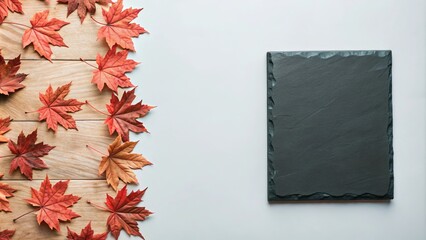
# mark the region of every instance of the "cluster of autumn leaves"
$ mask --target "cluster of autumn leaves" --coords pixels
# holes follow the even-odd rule
[[[105,23],[100,22],[91,17],[96,22],[102,25],[98,31],[98,39],[105,39],[110,48],[104,57],[98,54],[96,59],[97,67],[80,59],[94,68],[92,81],[101,92],[107,87],[112,93],[110,103],[105,106],[108,113],[97,110],[90,103],[67,98],[71,87],[71,82],[54,90],[50,84],[45,92],[38,95],[42,106],[37,111],[27,113],[39,113],[39,121],[46,121],[48,129],[56,132],[59,126],[69,129],[77,129],[76,123],[71,114],[81,110],[84,104],[107,116],[105,122],[111,135],[118,133],[117,137],[109,146],[107,155],[102,156],[99,167],[99,174],[104,174],[109,185],[117,192],[120,179],[126,184],[139,182],[133,170],[152,164],[140,154],[132,153],[137,143],[129,141],[129,131],[139,133],[148,131],[138,119],[145,116],[154,107],[139,102],[135,103],[135,88],[124,92],[120,98],[117,92],[118,88],[135,87],[126,74],[134,69],[138,63],[127,58],[128,50],[134,51],[133,38],[147,32],[144,28],[132,22],[142,9],[124,9],[122,0],[115,2],[108,0],[58,0],[58,2],[68,4],[68,15],[76,10],[82,23],[87,14],[93,14],[96,9],[95,3],[110,5],[107,10],[101,9]],[[24,13],[19,0],[1,0],[0,5],[0,24],[11,24],[28,28],[23,32],[22,42],[23,48],[32,44],[38,54],[51,62],[52,51],[49,45],[66,46],[58,31],[69,23],[55,18],[48,20],[49,10],[36,13],[29,22],[31,26],[5,21],[9,12]],[[71,194],[65,194],[69,181],[59,181],[53,187],[47,175],[39,190],[31,188],[31,198],[26,201],[36,209],[38,224],[44,222],[52,229],[60,231],[59,221],[67,221],[80,216],[70,209],[80,198]],[[138,207],[146,190],[133,191],[128,195],[126,185],[114,197],[107,195],[105,206],[92,205],[102,210],[111,212],[107,222],[108,229],[117,240],[123,228],[128,234],[143,238],[135,221],[142,221],[152,213],[143,207]],[[0,143],[7,143],[13,158],[10,164],[10,174],[19,169],[21,173],[31,181],[33,169],[44,169],[49,168],[41,158],[49,153],[54,147],[42,142],[37,143],[37,129],[27,136],[21,131],[16,142],[8,139],[3,135],[10,130],[10,117],[0,118]],[[25,87],[24,82],[28,74],[18,73],[20,66],[20,56],[6,62],[0,53],[0,95],[9,95]],[[107,233],[94,234],[90,223],[78,234],[68,229],[68,239],[106,239]],[[0,182],[0,211],[11,211],[8,200],[16,190],[7,184]],[[10,239],[16,230],[5,230],[0,232],[0,239]]]

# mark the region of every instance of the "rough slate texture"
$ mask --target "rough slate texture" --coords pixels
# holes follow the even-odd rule
[[[340,52],[271,52],[267,53],[268,79],[268,197],[269,201],[292,200],[381,200],[393,198],[393,158],[392,135],[392,100],[391,73],[392,59],[390,51],[342,51]]]

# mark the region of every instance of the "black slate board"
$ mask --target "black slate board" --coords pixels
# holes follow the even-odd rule
[[[393,199],[393,161],[392,130],[392,79],[391,75],[392,61],[391,51],[323,51],[319,52],[267,52],[267,75],[268,87],[267,91],[268,143],[268,199],[272,201],[295,200],[380,200]]]

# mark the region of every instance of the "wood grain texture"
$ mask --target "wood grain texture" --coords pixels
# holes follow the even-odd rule
[[[48,131],[44,123],[34,122],[15,122],[11,123],[11,131],[5,135],[10,139],[16,141],[17,137],[22,129],[26,135],[30,133],[37,128],[38,130],[38,138],[37,142],[43,142],[52,146],[57,146],[47,156],[41,157],[49,167],[49,169],[33,171],[33,179],[43,179],[47,173],[51,179],[99,179],[103,178],[98,175],[98,168],[102,155],[86,147],[87,144],[103,152],[107,152],[107,146],[114,141],[115,136],[110,136],[107,127],[100,121],[83,121],[77,122],[78,131],[59,128],[57,132]],[[8,174],[12,157],[0,158],[0,172],[5,173],[4,179],[26,179],[19,171],[15,171],[12,175]],[[12,154],[6,144],[0,144],[0,156],[4,156]]]
[[[35,214],[30,214],[21,218],[15,223],[11,220],[23,214],[31,211],[35,209],[24,200],[31,197],[30,188],[40,189],[41,180],[34,181],[2,181],[2,183],[7,183],[17,190],[14,197],[9,198],[11,206],[13,212],[9,213],[0,212],[0,230],[9,229],[17,229],[13,239],[31,239],[35,240],[56,239],[65,240],[68,226],[74,231],[78,232],[91,221],[92,227],[96,233],[107,232],[106,221],[110,213],[96,209],[86,202],[90,200],[102,206],[105,201],[105,197],[107,193],[114,197],[116,195],[110,187],[109,189],[103,180],[74,180],[70,181],[66,194],[72,194],[82,197],[72,208],[72,210],[82,216],[69,222],[63,222],[60,224],[61,232],[52,231],[44,222],[39,227]],[[58,182],[51,180],[52,184]]]
[[[87,100],[99,110],[106,112],[105,104],[109,103],[111,92],[106,89],[101,93],[91,82],[93,68],[80,61],[80,57],[91,62],[91,64],[96,65],[94,61],[98,53],[104,55],[108,49],[105,40],[97,40],[97,33],[100,25],[91,20],[89,14],[82,25],[76,11],[67,18],[67,4],[57,4],[56,0],[51,0],[49,4],[41,0],[22,1],[25,14],[10,13],[5,21],[30,25],[29,21],[35,13],[49,9],[49,19],[54,17],[71,23],[62,28],[59,32],[69,47],[57,47],[51,46],[53,53],[51,62],[41,58],[34,50],[32,45],[22,49],[22,37],[25,27],[7,24],[0,24],[0,46],[2,54],[6,59],[11,59],[21,55],[22,63],[19,73],[29,74],[23,83],[26,87],[8,96],[0,96],[0,118],[9,116],[13,119],[10,132],[4,135],[15,141],[22,129],[26,135],[38,128],[38,142],[43,142],[56,147],[46,156],[42,158],[50,169],[33,171],[33,181],[28,180],[20,174],[19,170],[9,175],[11,157],[0,158],[0,172],[5,174],[1,182],[9,184],[17,190],[14,197],[9,198],[13,212],[9,213],[0,212],[0,231],[6,229],[16,229],[16,233],[13,239],[65,239],[68,225],[73,231],[78,232],[91,221],[92,227],[96,233],[106,232],[106,221],[109,214],[99,210],[86,203],[87,199],[103,206],[106,192],[115,197],[115,193],[103,177],[98,175],[98,168],[102,155],[86,147],[87,144],[105,153],[109,144],[113,142],[116,135],[110,136],[107,126],[103,123],[106,116],[96,112],[84,104],[81,111],[71,114],[77,123],[78,130],[66,130],[59,125],[57,132],[49,131],[45,122],[38,122],[38,113],[25,114],[26,111],[35,111],[43,105],[39,100],[39,93],[44,93],[50,83],[54,89],[72,81],[71,91],[67,98],[74,98],[82,102]],[[82,216],[66,223],[61,223],[61,233],[50,230],[46,223],[39,226],[34,215],[30,214],[13,223],[12,219],[30,211],[35,210],[24,200],[30,197],[30,187],[38,189],[47,173],[54,184],[58,180],[71,179],[67,193],[83,197],[72,209]],[[11,154],[6,144],[0,144],[0,156],[6,156]],[[93,18],[103,22],[101,6],[97,4],[97,11]],[[125,185],[120,181],[119,190]],[[124,90],[119,90],[120,96]]]
[[[95,59],[97,53],[104,54],[108,48],[104,40],[97,40],[97,32],[100,25],[91,20],[89,14],[86,18],[82,25],[76,11],[67,18],[67,4],[59,4],[54,0],[49,3],[38,0],[31,1],[22,1],[24,14],[10,13],[5,21],[10,22],[14,22],[29,25],[31,17],[37,12],[49,9],[49,19],[54,17],[71,23],[62,28],[59,32],[64,39],[65,44],[69,47],[52,47],[53,54],[51,59],[78,59],[81,57],[85,59]],[[25,27],[7,24],[0,24],[0,40],[3,56],[9,59],[21,54],[23,59],[40,59],[40,57],[34,50],[32,46],[22,49],[22,37]],[[97,5],[97,11],[93,17],[103,23],[101,5]]]
[[[110,102],[111,93],[108,89],[104,89],[101,93],[95,85],[91,83],[93,68],[82,62],[78,61],[56,61],[52,63],[40,60],[41,61],[23,61],[19,72],[29,74],[23,83],[26,87],[8,96],[0,95],[0,117],[4,117],[9,116],[13,119],[18,120],[38,120],[38,113],[25,114],[25,111],[34,111],[41,107],[42,103],[39,100],[39,92],[44,93],[50,83],[54,89],[67,83],[72,82],[71,89],[67,98],[75,98],[83,103],[86,99],[99,110],[106,112],[105,105]],[[95,111],[88,106],[84,105],[80,111],[71,115],[77,120],[91,120],[96,119],[98,120],[105,119],[105,116]],[[95,64],[97,62],[91,62],[91,64]],[[122,93],[121,89],[118,94]]]

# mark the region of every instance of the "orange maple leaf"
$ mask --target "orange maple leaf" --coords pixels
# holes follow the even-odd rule
[[[23,13],[22,6],[21,2],[18,0],[4,0],[0,1],[0,25],[8,15],[8,10],[11,12]]]
[[[7,95],[16,91],[17,90],[25,87],[21,82],[26,78],[27,74],[21,74],[23,73],[17,74],[17,73],[20,67],[21,62],[20,59],[20,55],[14,59],[8,61],[6,65],[5,59],[0,54],[0,94]]]
[[[15,234],[15,230],[3,230],[5,231],[1,231],[0,234],[0,240],[8,240],[12,239],[13,235]]]
[[[132,71],[139,63],[133,60],[127,59],[128,53],[127,49],[116,53],[117,44],[115,45],[106,53],[105,58],[98,54],[96,60],[98,67],[96,67],[86,62],[89,65],[97,69],[93,71],[92,83],[95,83],[100,91],[102,91],[105,85],[110,89],[115,92],[117,92],[118,87],[126,88],[127,87],[134,87],[129,78],[125,74]],[[82,58],[81,60],[85,62]]]
[[[130,141],[122,143],[121,137],[119,135],[110,146],[109,144],[108,151],[108,156],[103,156],[99,166],[99,173],[100,175],[105,173],[108,184],[112,186],[114,190],[117,190],[120,178],[124,183],[139,183],[135,174],[132,170],[135,169],[141,169],[145,166],[153,164],[150,162],[140,154],[131,153],[135,147],[138,142],[130,142]]]
[[[117,2],[112,4],[108,11],[102,8],[102,13],[106,24],[101,23],[99,24],[105,25],[99,29],[98,34],[98,39],[101,39],[105,38],[107,43],[110,48],[116,44],[117,44],[124,49],[128,49],[134,51],[134,45],[132,41],[132,37],[137,37],[142,34],[147,33],[145,29],[138,24],[130,22],[134,20],[142,9],[136,9],[130,8],[123,10],[123,0],[118,0]]]
[[[59,221],[68,221],[74,218],[81,217],[70,209],[69,208],[77,202],[81,198],[71,194],[65,195],[68,185],[70,181],[59,181],[52,187],[49,179],[47,175],[45,179],[42,183],[39,191],[31,187],[31,192],[32,198],[26,200],[28,203],[37,208],[37,221],[39,225],[44,222],[52,229],[60,231]]]
[[[16,190],[11,187],[7,184],[3,183],[0,183],[0,211],[10,212],[11,210],[9,204],[9,202],[7,198],[12,197],[13,197],[13,194]],[[3,176],[3,174],[0,174],[0,180]],[[1,236],[0,239],[1,240]]]
[[[31,27],[24,32],[22,39],[22,44],[24,48],[32,43],[36,52],[37,51],[41,57],[42,56],[51,61],[52,50],[49,45],[50,44],[55,46],[68,47],[63,41],[63,39],[58,32],[61,28],[70,23],[54,18],[50,20],[47,19],[50,10],[44,10],[46,11],[39,12],[34,15],[30,21]]]
[[[82,229],[80,234],[78,234],[75,232],[71,231],[69,227],[67,227],[68,231],[67,239],[70,240],[106,240],[107,236],[107,233],[98,234],[94,234],[94,232],[91,227],[91,223],[89,222],[87,226],[83,229]]]
[[[15,156],[12,161],[10,167],[10,173],[12,173],[18,168],[20,168],[21,173],[29,179],[32,180],[32,169],[47,169],[48,167],[40,157],[47,155],[55,147],[42,143],[35,143],[37,139],[37,130],[35,130],[26,137],[22,131],[18,137],[17,144],[11,140],[9,141],[8,146],[10,150]]]
[[[73,113],[81,110],[81,106],[85,103],[79,101],[75,99],[69,99],[65,100],[64,98],[69,94],[70,90],[71,82],[69,83],[57,88],[54,92],[51,84],[47,89],[45,94],[40,93],[39,96],[40,101],[45,105],[37,110],[39,113],[39,121],[46,120],[48,128],[56,132],[57,130],[58,124],[62,126],[66,129],[77,129],[76,123],[74,119],[67,113]]]
[[[56,2],[61,3],[68,4],[68,8],[67,17],[76,10],[77,10],[78,15],[80,18],[81,23],[83,22],[87,14],[88,13],[93,15],[96,11],[96,7],[95,3],[98,3],[102,5],[105,5],[112,2],[111,0],[59,0]]]
[[[11,130],[10,129],[9,126],[11,121],[10,117],[6,117],[8,118],[0,118],[0,143],[3,143],[8,142],[8,138],[4,137],[3,134],[4,134]]]
[[[115,198],[111,197],[108,193],[105,204],[106,204],[107,208],[88,202],[97,208],[106,211],[110,212],[107,222],[108,230],[111,232],[115,239],[118,239],[121,230],[123,229],[130,235],[137,236],[144,239],[142,235],[139,230],[137,221],[142,221],[146,219],[149,215],[154,214],[148,210],[144,207],[136,207],[141,201],[142,203],[142,198],[146,191],[146,189],[142,190],[133,191],[127,196],[127,186],[124,186],[117,194]]]

